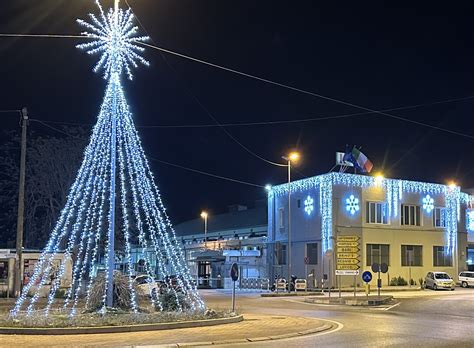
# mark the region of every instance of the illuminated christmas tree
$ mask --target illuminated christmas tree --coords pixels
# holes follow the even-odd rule
[[[72,262],[72,280],[61,308],[73,317],[77,312],[81,297],[88,304],[92,285],[97,276],[97,266],[103,254],[106,277],[101,306],[103,312],[113,305],[113,277],[116,253],[124,254],[125,267],[131,298],[130,310],[137,312],[139,308],[138,298],[134,288],[134,268],[131,255],[132,242],[136,242],[145,258],[144,267],[149,279],[159,278],[168,283],[167,292],[175,297],[177,310],[183,310],[182,297],[191,309],[203,309],[204,305],[190,275],[186,262],[156,185],[125,98],[121,78],[125,73],[131,81],[133,76],[131,70],[139,64],[148,65],[147,61],[139,54],[144,50],[138,44],[149,38],[135,36],[138,30],[133,24],[133,15],[130,10],[124,11],[119,9],[117,0],[114,8],[105,13],[97,0],[100,16],[90,15],[90,22],[77,21],[88,30],[82,34],[91,41],[77,46],[91,54],[101,54],[94,71],[103,70],[107,84],[105,96],[89,144],[85,150],[84,159],[67,197],[67,202],[35,267],[34,272],[11,311],[13,317],[25,308],[28,315],[37,309],[41,291],[48,290],[47,303],[42,309],[47,316],[56,300],[56,294],[66,273],[66,262]],[[53,280],[50,273],[54,267],[53,259],[64,248],[64,256]],[[159,296],[151,296],[150,300],[156,308],[163,308]],[[156,267],[152,267],[148,252],[151,248],[156,255]],[[121,247],[117,246],[115,240],[116,235],[120,236]],[[26,296],[30,293],[34,295],[30,298]],[[170,276],[174,276],[174,284]]]

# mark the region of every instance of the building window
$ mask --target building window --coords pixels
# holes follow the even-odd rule
[[[276,242],[275,245],[275,253],[277,264],[278,265],[286,265],[287,261],[287,245],[279,242]]]
[[[389,266],[389,245],[385,244],[367,244],[366,247],[366,255],[367,263],[366,261],[367,266],[371,266],[374,263],[385,263]]]
[[[284,208],[279,208],[278,223],[280,229],[285,227],[285,219]]]
[[[449,248],[442,246],[434,246],[433,249],[433,266],[437,266],[441,267],[452,266],[452,258],[450,254],[449,256],[448,249]]]
[[[297,208],[301,208],[301,201],[299,198],[297,201]]]
[[[366,222],[372,224],[388,224],[387,204],[384,202],[367,202],[366,217]]]
[[[402,245],[401,248],[401,265],[404,266],[422,266],[422,246],[408,245]]]
[[[306,246],[306,251],[307,263],[311,265],[315,265],[318,264],[318,243],[307,243]]]
[[[414,205],[403,205],[402,203],[401,210],[401,225],[417,226],[421,226],[420,206]]]
[[[435,209],[434,207],[433,219],[433,223],[434,227],[442,228],[446,227],[446,209],[441,207],[436,207]]]
[[[8,278],[8,261],[0,261],[0,283],[6,283]]]

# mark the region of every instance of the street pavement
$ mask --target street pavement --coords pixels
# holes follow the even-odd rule
[[[397,300],[387,305],[376,307],[358,307],[305,303],[303,297],[291,297],[263,298],[257,293],[238,292],[237,308],[247,318],[244,322],[213,327],[150,332],[100,335],[62,336],[12,336],[0,335],[0,346],[115,346],[125,346],[144,347],[175,343],[196,342],[208,343],[248,337],[266,337],[299,332],[319,327],[325,323],[331,323],[332,328],[318,333],[294,338],[255,342],[223,344],[224,347],[314,347],[474,347],[474,289],[463,289],[457,288],[455,292],[430,290],[387,293],[394,296]],[[231,304],[230,292],[206,290],[201,293],[210,308],[229,308]]]

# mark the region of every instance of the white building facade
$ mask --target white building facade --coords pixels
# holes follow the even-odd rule
[[[320,287],[323,279],[333,287],[363,284],[360,275],[364,270],[370,270],[373,263],[387,263],[389,270],[382,277],[382,285],[393,283],[393,278],[401,278],[417,286],[429,271],[446,271],[457,280],[458,272],[468,269],[468,232],[474,233],[473,196],[462,192],[458,186],[437,184],[342,173],[329,173],[293,182],[290,186],[291,216],[288,215],[288,184],[273,187],[268,194],[268,261],[270,277],[279,274],[287,277],[288,219],[291,219],[291,271],[299,278],[306,278],[311,286]],[[359,271],[359,276],[335,276],[342,271]],[[376,284],[374,279],[371,286]]]

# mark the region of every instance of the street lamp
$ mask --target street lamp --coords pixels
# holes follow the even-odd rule
[[[204,236],[205,244],[205,249],[207,249],[207,227],[208,213],[206,211],[202,211],[200,215],[204,220],[204,230],[205,238]]]
[[[288,172],[288,244],[287,248],[288,276],[288,292],[291,292],[291,234],[291,166],[292,162],[295,163],[299,161],[300,155],[298,152],[292,152],[287,156],[281,156],[287,162]]]

